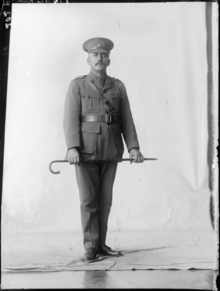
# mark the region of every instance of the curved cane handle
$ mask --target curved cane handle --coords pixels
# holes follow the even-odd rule
[[[49,169],[51,173],[56,174],[60,174],[60,171],[56,171],[56,172],[52,170],[52,164],[58,162],[68,162],[68,160],[54,160],[56,161],[52,161],[49,166]]]

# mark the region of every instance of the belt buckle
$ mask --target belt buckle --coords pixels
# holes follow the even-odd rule
[[[105,116],[105,120],[108,125],[110,125],[112,122],[112,115],[110,114],[106,114]]]

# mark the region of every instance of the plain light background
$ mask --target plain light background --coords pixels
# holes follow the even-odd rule
[[[74,166],[63,164],[53,165],[53,169],[61,171],[60,175],[53,175],[49,170],[49,163],[53,160],[64,159],[66,151],[63,128],[63,119],[65,95],[70,81],[77,76],[88,74],[90,69],[86,62],[87,56],[81,46],[87,39],[100,36],[109,38],[114,42],[115,46],[111,53],[111,64],[108,70],[108,75],[122,80],[127,90],[142,152],[145,157],[158,158],[158,161],[147,162],[140,164],[119,163],[114,189],[113,205],[109,220],[109,230],[194,229],[210,230],[209,200],[207,150],[208,137],[207,116],[207,71],[205,3],[138,3],[96,4],[76,4],[33,4],[29,5],[13,4],[13,14],[10,41],[9,69],[4,160],[2,222],[2,231],[61,231],[81,229],[79,196],[75,176]],[[124,157],[129,157],[126,150]]]

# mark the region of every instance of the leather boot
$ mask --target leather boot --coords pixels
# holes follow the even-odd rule
[[[106,245],[100,245],[97,251],[97,254],[100,255],[110,256],[114,256],[118,257],[123,255],[122,254],[121,252],[112,250],[111,248]]]
[[[97,252],[96,248],[91,247],[87,249],[85,254],[84,255],[82,260],[85,261],[90,261],[95,260]]]

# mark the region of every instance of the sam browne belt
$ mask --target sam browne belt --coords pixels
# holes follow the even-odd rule
[[[95,86],[94,80],[91,80],[89,83],[90,87],[94,89],[94,90],[100,94],[101,98],[105,105],[109,107],[111,113],[104,115],[104,120],[107,124],[116,123],[120,123],[119,115],[118,113],[112,105],[105,97],[103,93]]]
[[[119,121],[117,117],[112,114],[107,114],[105,115],[85,115],[81,116],[81,122],[106,122],[108,125],[114,123],[119,123]]]

